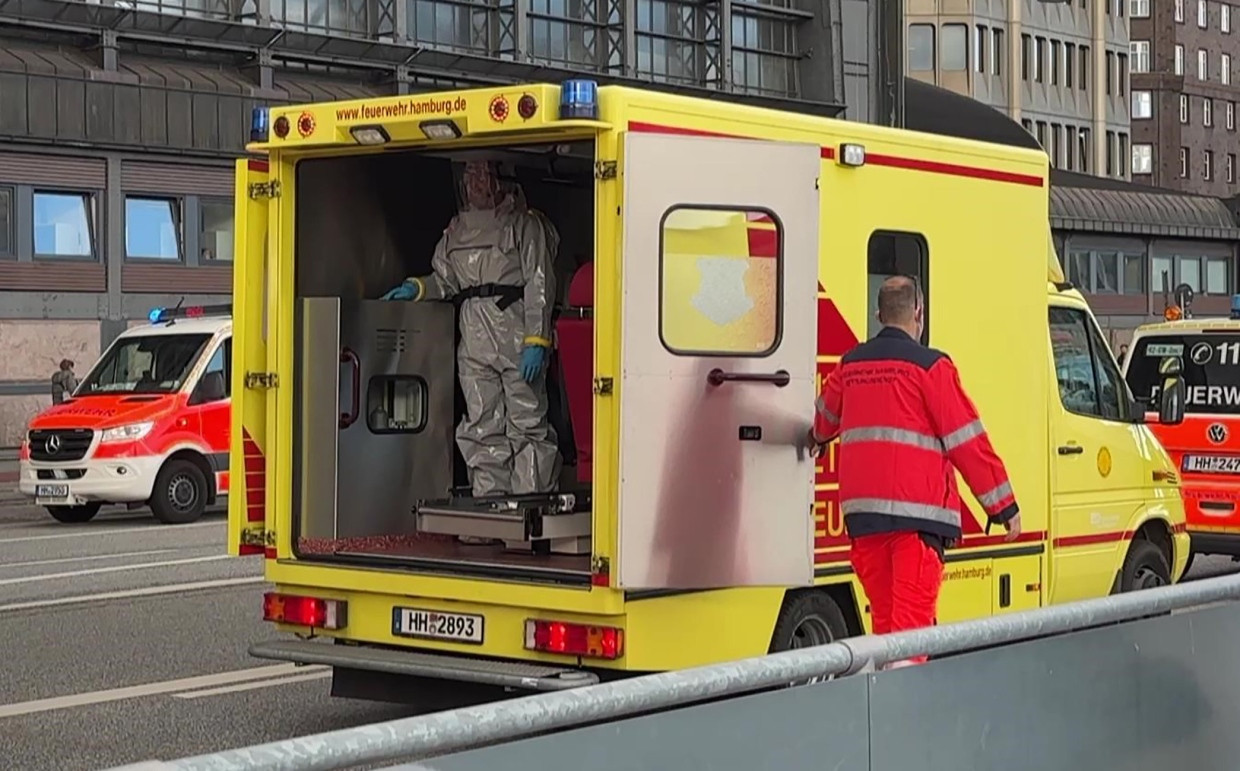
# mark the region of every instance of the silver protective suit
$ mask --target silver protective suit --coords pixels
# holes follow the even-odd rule
[[[523,286],[522,298],[502,309],[494,296],[466,298],[459,310],[460,341],[457,353],[458,376],[468,411],[456,431],[457,442],[469,471],[473,496],[552,492],[561,467],[556,431],[549,425],[546,379],[551,350],[546,351],[542,373],[532,382],[526,382],[519,371],[522,352],[528,342],[551,343],[551,313],[556,290],[553,266],[560,235],[546,218],[528,208],[518,185],[495,183],[494,203],[471,204],[465,195],[461,212],[450,222],[432,257],[432,274],[421,278],[421,300],[449,300],[467,288],[489,284]]]

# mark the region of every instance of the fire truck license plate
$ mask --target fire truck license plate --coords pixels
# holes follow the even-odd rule
[[[1214,473],[1240,474],[1240,456],[1186,455],[1183,460],[1182,468],[1184,471]]]
[[[38,501],[51,500],[61,501],[69,497],[69,489],[67,484],[37,484],[35,490],[35,496]]]
[[[457,614],[403,607],[394,607],[393,612],[393,635],[439,639],[476,644],[483,644],[484,617],[477,615]]]

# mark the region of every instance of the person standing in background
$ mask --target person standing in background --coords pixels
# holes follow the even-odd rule
[[[60,361],[59,368],[51,377],[52,398],[53,404],[63,403],[67,397],[71,395],[78,385],[78,381],[73,370],[74,362],[67,358]]]

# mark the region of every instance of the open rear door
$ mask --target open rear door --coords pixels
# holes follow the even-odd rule
[[[618,583],[625,588],[674,589],[811,584],[813,579],[813,460],[799,449],[812,419],[815,381],[820,148],[816,145],[629,132],[624,141],[622,352]]]
[[[270,200],[267,194],[268,166],[266,161],[240,158],[236,163],[234,218],[232,410],[230,428],[228,553],[233,555],[262,554],[275,558],[274,538],[266,521],[266,500],[267,396],[264,379],[267,369],[267,329],[266,310],[268,209]]]

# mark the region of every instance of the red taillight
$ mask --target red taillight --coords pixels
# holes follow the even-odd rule
[[[595,658],[616,659],[623,655],[623,630],[618,628],[586,625],[554,621],[527,619],[525,634],[525,647],[531,650]]]
[[[332,630],[344,628],[347,618],[346,610],[347,602],[269,592],[264,594],[263,610],[264,620],[269,621]]]

